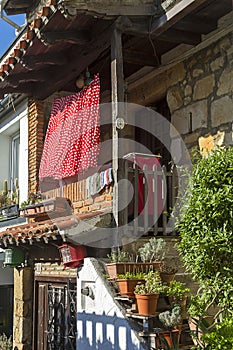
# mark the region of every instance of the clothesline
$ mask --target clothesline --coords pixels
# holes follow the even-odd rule
[[[86,183],[87,197],[88,198],[97,194],[103,190],[106,186],[110,186],[113,182],[113,179],[112,168],[110,168],[108,169],[103,171],[99,173],[95,173],[95,174],[90,176],[86,179]]]

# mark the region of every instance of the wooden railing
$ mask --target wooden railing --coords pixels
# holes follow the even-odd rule
[[[131,184],[133,188],[134,194],[130,204],[124,209],[124,224],[127,224],[127,229],[131,230],[136,234],[152,232],[155,235],[175,235],[174,223],[171,217],[171,214],[176,202],[177,197],[178,185],[177,170],[174,165],[169,171],[164,165],[162,167],[154,165],[152,170],[149,170],[145,164],[142,169],[139,169],[138,165],[135,163],[132,167],[125,166],[125,176]],[[125,196],[128,196],[129,192],[125,187]],[[126,203],[129,203],[130,198],[125,198]]]
[[[124,176],[126,180],[126,185],[121,194],[123,198],[124,208],[121,213],[123,219],[122,223],[134,234],[139,233],[143,234],[150,232],[156,235],[171,235],[175,234],[171,214],[173,208],[174,208],[177,197],[177,171],[175,166],[168,170],[165,166],[154,165],[151,171],[145,164],[141,170],[137,164],[133,164],[126,161],[124,167]],[[46,193],[46,197],[49,198],[60,196],[60,191],[62,190],[62,196],[70,199],[73,204],[74,209],[76,213],[93,212],[108,207],[112,206],[112,185],[100,193],[92,197],[87,196],[86,180],[82,180],[78,182],[63,186],[62,189],[55,189]]]

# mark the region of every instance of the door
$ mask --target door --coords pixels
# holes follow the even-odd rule
[[[36,350],[58,350],[62,349],[67,350],[72,350],[76,349],[76,285],[70,281],[62,282],[50,282],[36,281],[35,316],[35,327],[34,342]]]

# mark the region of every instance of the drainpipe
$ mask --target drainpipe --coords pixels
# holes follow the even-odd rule
[[[17,31],[19,33],[22,28],[22,27],[17,24],[4,15],[4,10],[2,6],[2,0],[0,3],[0,18],[6,22],[10,25],[14,27]]]

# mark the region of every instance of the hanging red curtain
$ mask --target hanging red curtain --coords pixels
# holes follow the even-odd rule
[[[63,179],[77,174],[83,170],[97,165],[97,158],[99,153],[100,135],[99,110],[100,86],[99,75],[96,75],[90,85],[80,92],[69,96],[55,99],[53,105],[45,140],[39,175],[40,179],[51,177],[58,179]]]

